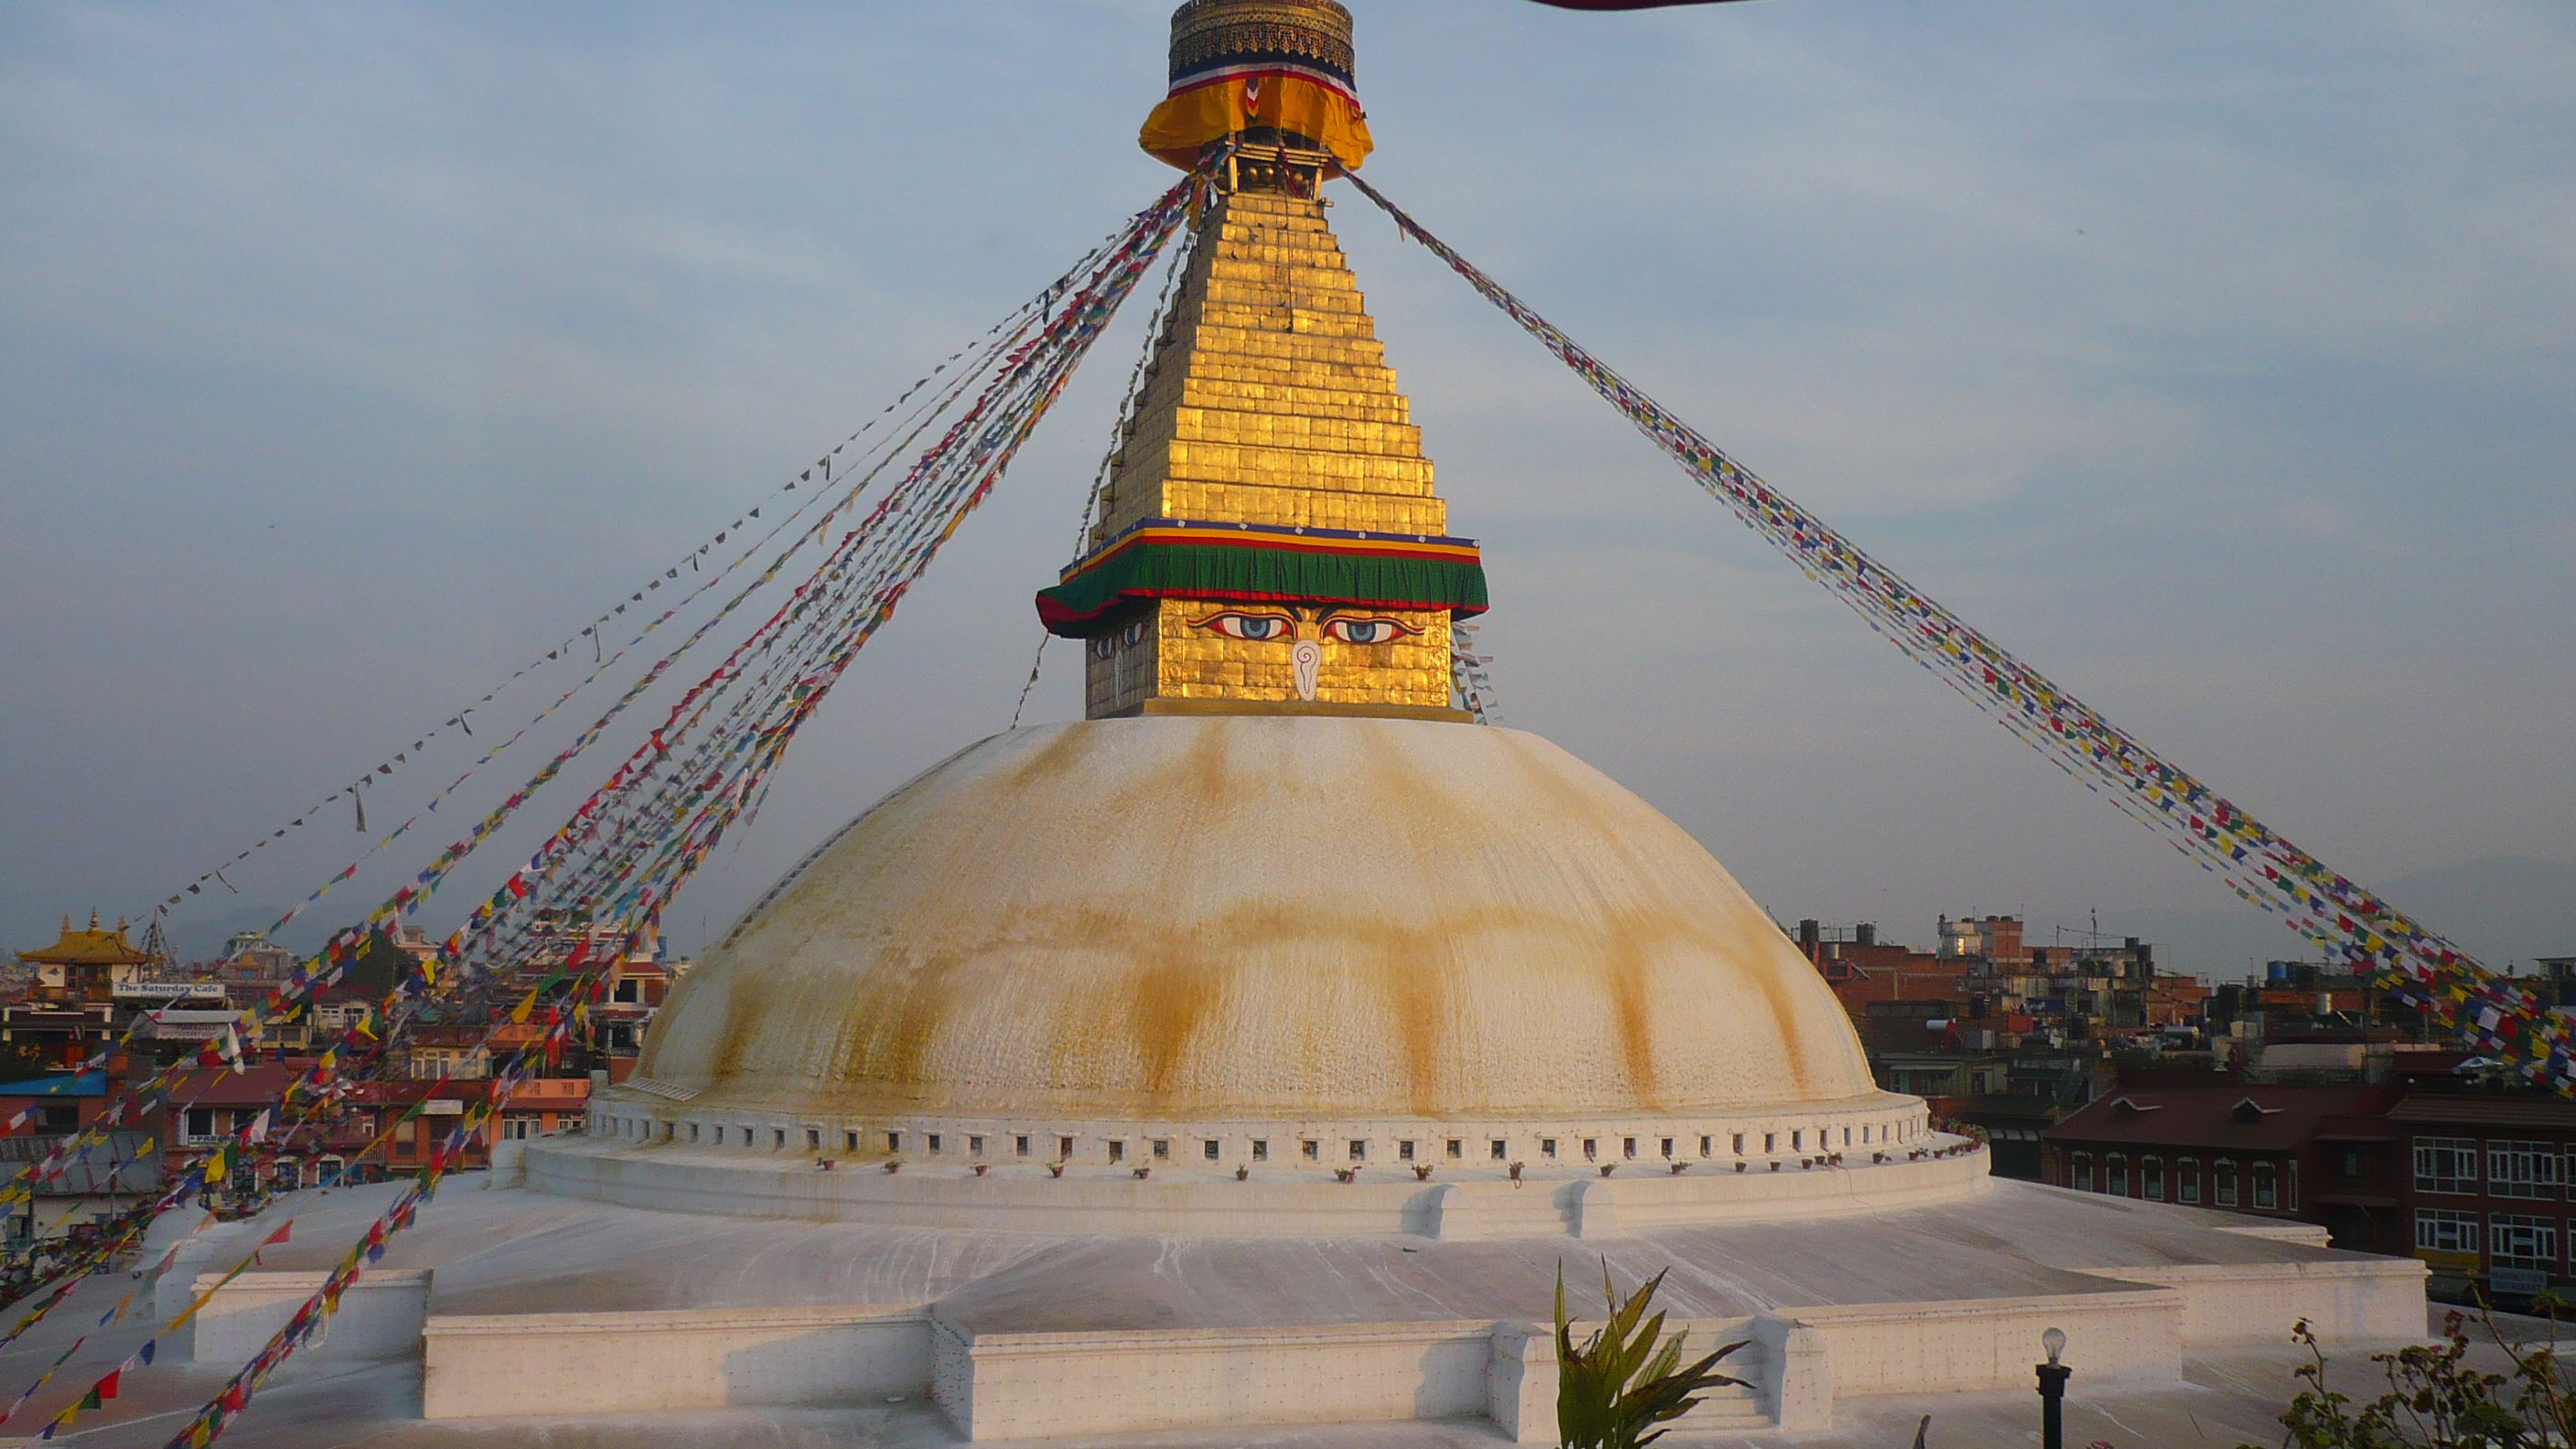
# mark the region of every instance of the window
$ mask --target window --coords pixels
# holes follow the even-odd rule
[[[2160,1157],[2150,1156],[2143,1159],[2141,1165],[2142,1195],[2150,1201],[2165,1201],[2165,1165]]]
[[[1016,1156],[1025,1158],[1031,1155],[1032,1139],[1027,1135],[1014,1135],[1014,1152]]]
[[[936,1155],[943,1151],[943,1139],[941,1133],[926,1134],[926,1148],[928,1153]]]
[[[748,1126],[739,1128],[740,1136],[740,1145],[747,1148],[753,1146],[755,1142],[755,1129]]]
[[[2418,1137],[2413,1140],[2415,1187],[2420,1192],[2474,1194],[2479,1186],[2476,1142],[2472,1139],[2429,1137]]]
[[[2110,1195],[2128,1196],[2130,1183],[2128,1161],[2125,1154],[2114,1153],[2107,1156],[2106,1163],[2106,1190]]]
[[[1713,1137],[1704,1134],[1699,1140],[1699,1156],[1704,1159],[1712,1157]]]
[[[1623,1159],[1634,1160],[1637,1155],[1637,1139],[1633,1137],[1625,1137],[1622,1142]]]
[[[1497,1161],[1504,1161],[1508,1154],[1507,1139],[1492,1139],[1489,1145],[1491,1159]]]
[[[2251,1193],[2251,1205],[2258,1209],[2271,1210],[2281,1207],[2276,1166],[2268,1161],[2250,1165],[2249,1174]]]
[[[821,1130],[809,1128],[805,1131],[806,1145],[809,1149],[820,1150]]]
[[[1667,1137],[1660,1139],[1660,1154],[1662,1158],[1669,1160],[1675,1156],[1675,1139]]]
[[[845,1131],[845,1150],[856,1153],[860,1150],[860,1134],[856,1129]]]
[[[787,1131],[783,1128],[773,1129],[774,1148],[782,1150],[787,1146]]]
[[[1557,1138],[1542,1138],[1540,1145],[1542,1159],[1553,1160],[1558,1156]]]
[[[1451,1160],[1463,1160],[1464,1152],[1464,1146],[1463,1139],[1447,1139],[1445,1146],[1447,1158]]]
[[[1169,1139],[1151,1139],[1151,1154],[1157,1160],[1169,1160],[1170,1156],[1171,1143]]]
[[[2347,1147],[2340,1150],[2337,1156],[2338,1171],[2342,1180],[2348,1183],[2359,1182],[2366,1178],[2368,1170],[2368,1156],[2367,1150],[2359,1147]]]
[[[970,1155],[979,1157],[983,1155],[985,1150],[985,1137],[978,1135],[970,1135],[968,1148]]]
[[[1074,1155],[1075,1147],[1075,1138],[1071,1136],[1058,1136],[1058,1160],[1063,1161],[1070,1161]]]
[[[1803,1130],[1794,1130],[1791,1134],[1793,1151],[1803,1150]]]
[[[1412,1140],[1408,1139],[1398,1142],[1398,1155],[1400,1160],[1410,1162],[1415,1160],[1416,1152],[1416,1143]]]
[[[2238,1202],[2238,1189],[2236,1167],[2231,1161],[2221,1160],[2214,1167],[2213,1198],[2214,1205],[2222,1207],[2235,1207]]]
[[[1107,1160],[1113,1164],[1123,1162],[1124,1145],[1123,1141],[1114,1140],[1107,1143]]]
[[[1842,1145],[1848,1147],[1852,1145],[1852,1129],[1847,1126],[1842,1129]]]
[[[1366,1140],[1352,1139],[1347,1142],[1347,1150],[1348,1160],[1355,1162],[1365,1161],[1367,1148]]]
[[[1741,1133],[1733,1133],[1731,1137],[1731,1150],[1733,1154],[1740,1157],[1745,1153],[1745,1135]]]
[[[890,1131],[885,1134],[886,1144],[886,1152],[891,1153],[898,1153],[902,1150],[903,1142],[903,1134],[898,1131]]]
[[[1203,1142],[1203,1159],[1209,1161],[1217,1161],[1221,1159],[1222,1146],[1220,1141],[1216,1139],[1208,1139]]]
[[[1320,1142],[1311,1139],[1301,1141],[1300,1146],[1302,1158],[1309,1161],[1320,1161]]]
[[[1251,1144],[1251,1157],[1253,1161],[1268,1161],[1268,1143],[1266,1139],[1254,1139]]]
[[[1587,1138],[1582,1140],[1582,1149],[1585,1160],[1590,1161],[1597,1160],[1598,1150],[1598,1139]]]
[[[1776,1134],[1766,1132],[1763,1136],[1763,1152],[1768,1153],[1776,1151]]]
[[[1870,1124],[1863,1124],[1860,1130],[1861,1141],[1863,1145],[1868,1145],[1871,1140],[1871,1128]]]
[[[2489,1266],[2548,1272],[2556,1269],[2558,1262],[2558,1231],[2555,1219],[2522,1215],[2496,1214],[2490,1218]]]
[[[185,1130],[188,1140],[201,1140],[215,1136],[214,1113],[212,1108],[192,1107],[187,1109]]]
[[[693,1122],[688,1125],[688,1140],[692,1142],[699,1142],[701,1135],[700,1124]]]
[[[2091,1154],[2078,1152],[2073,1159],[2071,1186],[2074,1190],[2088,1192],[2094,1190],[2094,1166]]]
[[[2415,1213],[2415,1247],[2420,1252],[2460,1253],[2473,1255],[2479,1252],[2480,1227],[2476,1214],[2446,1209],[2418,1209]]]
[[[2556,1144],[2536,1141],[2493,1140],[2487,1144],[2487,1191],[2495,1197],[2557,1199],[2562,1185],[2563,1160]]]

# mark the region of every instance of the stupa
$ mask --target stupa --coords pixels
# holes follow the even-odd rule
[[[1221,177],[1082,553],[1037,598],[1045,626],[1083,647],[1087,718],[968,745],[827,839],[727,931],[663,1009],[634,1079],[596,1094],[586,1133],[501,1145],[487,1191],[448,1190],[349,1301],[307,1373],[368,1356],[421,1364],[418,1399],[389,1394],[381,1418],[473,1419],[476,1444],[518,1443],[646,1412],[666,1443],[830,1410],[837,1442],[1235,1443],[1279,1426],[1444,1421],[1437,1442],[1555,1443],[1550,1301],[1557,1278],[1668,1276],[1664,1306],[1746,1380],[1683,1420],[1682,1434],[1824,1443],[1889,1397],[2026,1386],[2043,1327],[2063,1329],[2080,1391],[2170,1395],[2211,1355],[2277,1339],[2303,1314],[2332,1339],[2389,1343],[2423,1334],[2422,1265],[2333,1251],[2310,1229],[1990,1178],[1980,1144],[1936,1129],[1923,1100],[1878,1089],[1849,1022],[1812,968],[1706,850],[1647,803],[1540,737],[1477,723],[1453,701],[1450,628],[1489,604],[1477,545],[1457,533],[1327,216],[1326,184],[1368,158],[1349,13],[1329,0],[1191,0],[1173,16],[1172,90],[1144,131],[1147,149],[1184,166],[1217,156]],[[302,1295],[292,1246],[218,1296],[198,1326],[201,1359],[257,1341]],[[367,1189],[305,1211],[296,1241],[332,1245],[378,1207]],[[2252,1436],[2242,1398],[2200,1416]]]

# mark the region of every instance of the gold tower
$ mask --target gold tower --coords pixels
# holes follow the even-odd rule
[[[1087,640],[1087,715],[1265,712],[1463,718],[1452,706],[1450,622],[1486,606],[1475,543],[1447,536],[1445,506],[1358,286],[1327,223],[1320,185],[1358,158],[1272,120],[1328,127],[1334,112],[1280,93],[1291,82],[1322,88],[1325,100],[1348,99],[1349,17],[1339,4],[1195,0],[1174,16],[1174,95],[1146,128],[1147,147],[1165,156],[1195,133],[1166,114],[1177,108],[1205,134],[1190,164],[1213,163],[1216,188],[1100,503],[1085,553],[1039,601],[1050,629]]]

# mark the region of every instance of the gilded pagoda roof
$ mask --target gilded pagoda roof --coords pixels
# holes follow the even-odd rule
[[[94,913],[88,929],[75,929],[67,915],[63,920],[58,940],[50,946],[16,953],[19,962],[38,965],[143,965],[154,959],[126,939],[126,922],[120,921],[112,928],[102,928]]]

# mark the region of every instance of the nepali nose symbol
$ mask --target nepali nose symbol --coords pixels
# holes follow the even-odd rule
[[[1311,639],[1302,639],[1295,642],[1291,652],[1291,660],[1296,691],[1301,701],[1312,702],[1316,697],[1322,654],[1320,643]]]

